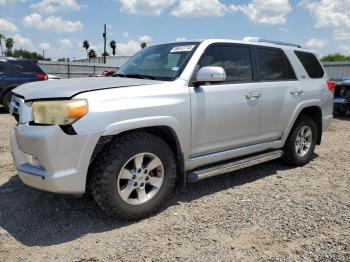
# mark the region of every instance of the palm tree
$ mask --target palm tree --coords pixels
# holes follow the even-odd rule
[[[96,58],[97,57],[96,52],[94,49],[91,49],[88,53],[88,58]]]
[[[110,42],[110,46],[112,49],[113,56],[115,56],[116,52],[116,48],[117,46],[116,41],[113,40]]]
[[[14,40],[11,38],[7,38],[5,42],[5,43],[7,50],[8,55],[12,54],[11,53],[11,50],[14,44]]]
[[[89,57],[88,49],[90,48],[90,42],[89,44],[88,40],[84,40],[86,41],[83,41],[83,48],[85,48],[87,53],[88,59]]]
[[[1,41],[6,39],[5,36],[0,33],[0,43],[1,51],[1,55],[3,55],[3,48],[2,44],[3,42]]]
[[[141,45],[142,50],[143,49],[147,47],[147,43],[145,42],[141,42],[140,47]]]

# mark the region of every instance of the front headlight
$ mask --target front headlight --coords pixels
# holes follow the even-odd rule
[[[42,101],[33,102],[32,106],[33,118],[34,123],[41,124],[51,124],[66,125],[71,123],[86,115],[88,111],[88,104],[87,100],[81,99],[73,99],[71,100]]]

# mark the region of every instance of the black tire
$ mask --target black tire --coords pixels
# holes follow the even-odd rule
[[[113,141],[104,148],[103,151],[91,168],[91,192],[98,206],[110,217],[114,219],[125,220],[138,220],[150,216],[160,208],[166,201],[174,189],[177,172],[176,171],[176,164],[174,155],[167,143],[157,136],[144,132],[133,133],[127,134]],[[123,167],[132,157],[143,152],[147,152],[155,155],[161,160],[164,172],[162,185],[160,187],[158,192],[151,199],[144,203],[137,205],[130,204],[123,200],[118,191],[118,178]]]
[[[315,122],[311,117],[306,115],[303,115],[298,118],[291,131],[288,137],[283,149],[284,153],[283,160],[286,164],[294,166],[301,166],[306,164],[311,161],[315,148],[317,136],[317,126]],[[311,144],[307,153],[303,156],[298,155],[296,148],[296,142],[299,131],[304,127],[309,127],[310,131],[311,129],[312,135]]]
[[[334,111],[335,115],[340,116],[345,116],[345,115],[347,112],[347,108],[344,106],[338,106],[338,107],[334,109],[335,113]]]
[[[2,104],[7,111],[9,111],[9,107],[11,100],[12,96],[12,92],[11,91],[7,91],[9,92],[6,92],[3,98]]]

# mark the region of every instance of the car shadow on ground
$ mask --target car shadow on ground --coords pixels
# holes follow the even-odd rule
[[[138,221],[130,222],[112,221],[105,217],[98,207],[93,201],[86,198],[76,198],[49,193],[30,188],[24,185],[17,176],[13,176],[7,182],[0,187],[0,226],[18,241],[27,246],[49,246],[67,242],[74,240],[86,234],[92,233],[104,232],[128,226]],[[207,179],[194,184],[190,184],[185,187],[179,185],[175,191],[173,197],[167,205],[160,212],[164,211],[168,207],[177,205],[181,202],[190,202],[194,200],[217,192],[236,187],[275,175],[280,171],[292,168],[282,164],[278,160],[267,163],[220,176]]]

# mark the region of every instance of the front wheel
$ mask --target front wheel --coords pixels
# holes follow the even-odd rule
[[[154,135],[142,132],[143,133],[136,133],[128,134],[109,144],[93,166],[91,170],[92,174],[91,189],[92,194],[95,200],[102,210],[109,216],[113,218],[128,220],[134,220],[143,218],[148,216],[155,212],[166,200],[172,192],[175,184],[176,176],[176,165],[173,153],[168,145],[160,138]]]
[[[284,153],[283,159],[285,163],[295,166],[300,166],[304,165],[309,162],[312,158],[315,149],[317,134],[317,127],[315,122],[310,116],[304,115],[299,118],[293,127],[288,137],[283,149]]]
[[[5,93],[2,104],[3,104],[4,108],[8,111],[9,111],[9,108],[12,96],[12,92],[11,91],[7,91],[9,92]]]

